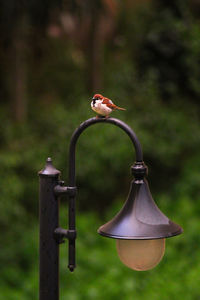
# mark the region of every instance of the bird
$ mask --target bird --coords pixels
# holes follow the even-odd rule
[[[117,106],[108,98],[107,98],[100,94],[95,94],[92,99],[91,106],[92,110],[96,112],[98,114],[97,117],[98,119],[99,115],[104,117],[108,118],[111,112],[115,110],[127,110],[125,109]]]

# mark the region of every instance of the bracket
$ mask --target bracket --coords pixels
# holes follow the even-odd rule
[[[77,234],[76,230],[67,230],[59,227],[55,229],[54,233],[54,237],[56,240],[58,244],[64,243],[66,241],[63,239],[74,240],[75,240],[77,235]]]
[[[59,181],[57,185],[54,188],[54,192],[56,196],[60,196],[65,194],[68,195],[70,196],[68,197],[75,197],[77,193],[77,187],[65,186],[64,185],[64,181]]]

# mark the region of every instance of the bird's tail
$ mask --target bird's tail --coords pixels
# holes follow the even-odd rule
[[[123,108],[116,106],[115,109],[125,111],[127,109]]]

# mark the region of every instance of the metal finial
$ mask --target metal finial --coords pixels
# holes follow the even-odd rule
[[[43,176],[52,177],[58,176],[60,173],[60,171],[55,168],[52,163],[52,160],[49,156],[46,161],[45,167],[39,172],[39,176]]]

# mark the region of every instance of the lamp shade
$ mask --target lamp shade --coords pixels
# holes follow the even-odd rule
[[[127,199],[124,205],[120,211],[112,220],[107,223],[103,225],[98,229],[98,233],[104,236],[117,239],[157,239],[170,237],[181,234],[183,230],[180,226],[176,224],[166,217],[159,209],[155,203],[151,195],[148,184],[147,179],[141,180],[133,180],[131,183],[130,191]]]

